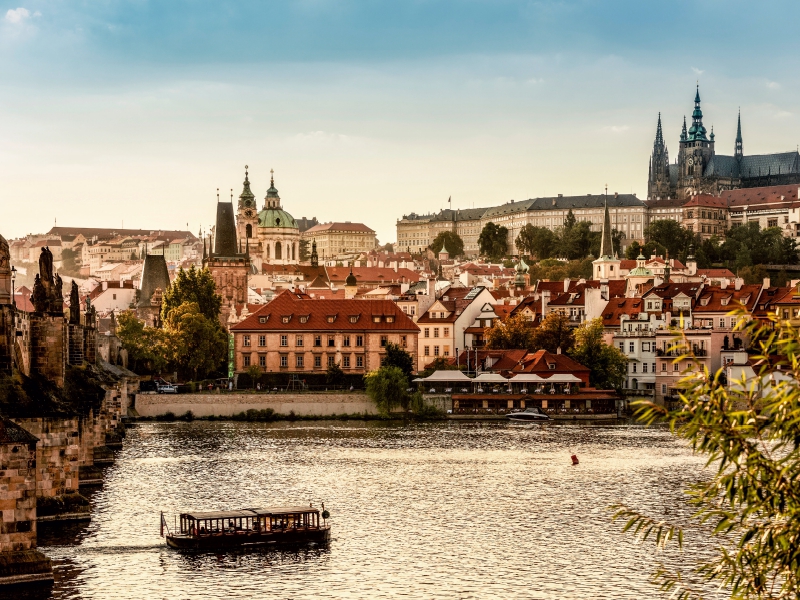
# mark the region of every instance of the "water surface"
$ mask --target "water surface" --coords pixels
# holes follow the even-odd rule
[[[397,423],[319,422],[262,424],[205,422],[137,425],[130,430],[115,464],[107,469],[105,486],[93,494],[94,515],[92,523],[65,534],[40,536],[40,548],[54,560],[56,579],[52,598],[168,598],[466,598],[599,598],[666,598],[648,582],[648,574],[659,560],[674,566],[688,565],[709,551],[691,538],[686,551],[657,554],[649,544],[639,545],[611,522],[607,505],[623,501],[659,518],[684,520],[689,513],[683,491],[700,473],[702,461],[665,430],[626,425],[444,423],[404,426]],[[304,503],[324,501],[332,515],[333,541],[329,548],[287,552],[250,551],[241,553],[188,555],[167,549],[159,535],[159,513]],[[580,465],[574,468],[569,460],[572,453],[579,455]]]

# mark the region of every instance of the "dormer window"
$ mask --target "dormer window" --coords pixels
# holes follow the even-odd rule
[[[336,315],[328,315],[326,319],[328,323],[334,323],[336,319]]]
[[[555,370],[556,366],[555,363],[548,363],[548,368],[551,370]]]
[[[373,323],[380,323],[381,321],[381,316],[379,315],[373,315],[372,319],[373,321]]]
[[[389,323],[393,323],[394,321],[394,316],[392,315],[386,317],[386,322]]]
[[[309,315],[304,315],[299,317],[299,322],[302,323],[307,323],[309,318]]]
[[[350,323],[357,323],[359,319],[359,315],[351,315],[349,318]]]
[[[281,317],[281,320],[283,324],[288,324],[291,320],[291,315],[286,315]]]

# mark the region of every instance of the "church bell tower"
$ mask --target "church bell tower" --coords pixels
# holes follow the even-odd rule
[[[245,240],[246,245],[247,243],[253,249],[257,244],[258,212],[255,197],[250,188],[250,184],[248,174],[248,167],[246,164],[245,169],[245,178],[243,184],[243,190],[239,197],[237,213],[237,236],[239,240]]]

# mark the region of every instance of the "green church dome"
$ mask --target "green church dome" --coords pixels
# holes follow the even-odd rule
[[[300,229],[292,216],[287,212],[281,209],[275,208],[266,208],[258,213],[259,227],[270,228],[285,228]]]

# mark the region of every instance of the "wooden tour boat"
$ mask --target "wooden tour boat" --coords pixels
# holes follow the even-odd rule
[[[193,550],[212,550],[259,546],[270,547],[295,547],[310,544],[326,545],[330,539],[330,527],[326,522],[329,515],[322,504],[322,512],[312,507],[288,507],[183,513],[179,517],[180,529],[171,532],[162,511],[161,516],[161,535],[166,534],[166,542],[171,548]]]

